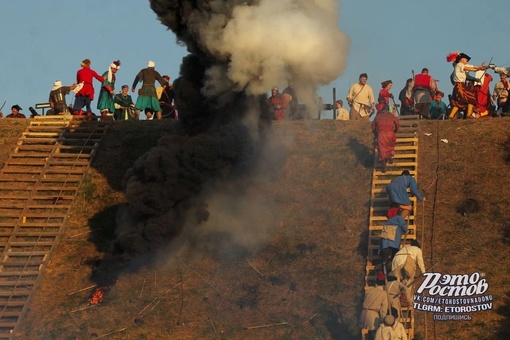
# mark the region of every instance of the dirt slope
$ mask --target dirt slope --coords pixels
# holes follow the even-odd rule
[[[373,162],[372,139],[366,122],[307,121],[275,124],[275,133],[287,152],[287,160],[280,175],[258,181],[245,192],[245,200],[264,207],[258,214],[273,216],[265,230],[267,241],[253,251],[248,251],[234,241],[216,242],[229,236],[219,233],[202,241],[197,248],[189,247],[133,272],[124,274],[106,294],[102,305],[84,310],[92,290],[76,291],[94,285],[89,274],[109,249],[109,241],[113,235],[117,207],[124,202],[122,191],[122,177],[133,161],[156,142],[159,136],[172,131],[169,122],[139,122],[115,125],[106,138],[75,206],[64,238],[56,251],[24,321],[20,339],[86,339],[111,333],[110,339],[355,339],[359,337],[357,319],[362,299],[371,175]],[[417,234],[423,242],[427,268],[435,264],[434,270],[455,273],[484,271],[494,298],[494,310],[478,314],[469,322],[425,322],[426,313],[417,312],[416,338],[434,335],[436,339],[495,339],[508,335],[508,286],[506,282],[510,236],[509,211],[510,187],[505,179],[509,171],[509,119],[493,119],[481,121],[420,122],[420,157],[419,184],[428,199],[419,208],[417,222],[424,232]]]

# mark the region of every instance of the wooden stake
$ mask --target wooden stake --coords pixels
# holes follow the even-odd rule
[[[69,313],[73,313],[79,311],[80,311],[88,309],[99,306],[97,304],[95,305],[91,305],[80,308],[69,312]]]
[[[142,285],[141,291],[139,295],[139,298],[141,298],[142,294],[143,293],[146,280],[145,277]]]
[[[81,330],[81,326],[73,316],[74,315],[70,314],[70,312],[67,312],[67,313],[73,320],[78,326]]]
[[[117,333],[124,331],[128,328],[126,327],[115,331],[113,331],[109,333],[101,335],[93,339],[105,338],[104,337]]]
[[[217,334],[217,332],[213,322],[209,317],[208,319],[213,329],[215,334]]]
[[[73,294],[87,290],[97,287],[97,285],[91,285],[93,286],[89,286],[78,290],[67,294],[67,296],[73,295]]]
[[[86,234],[90,233],[94,231],[98,230],[100,229],[93,229],[91,230],[77,234],[69,237],[70,238],[72,239],[73,238]]]
[[[264,277],[262,273],[261,274],[259,270],[258,270],[252,265],[247,261],[245,262],[253,269],[262,277]]]
[[[303,325],[307,323],[313,319],[317,314],[318,313],[315,314],[306,321],[303,323]]]
[[[143,317],[149,314],[160,302],[164,296],[165,295],[172,290],[182,284],[182,282],[180,282],[171,288],[170,288],[164,292],[163,293],[163,294],[158,297],[157,297],[141,310],[138,314],[140,315],[150,306],[154,303],[156,303],[155,304],[149,312],[143,316],[141,317]]]
[[[271,327],[283,325],[290,325],[286,322],[280,322],[282,323],[266,324],[267,325],[252,326],[244,328],[246,330],[262,328],[266,328]]]

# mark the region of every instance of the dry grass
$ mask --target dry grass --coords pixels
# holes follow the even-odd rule
[[[122,177],[133,161],[172,128],[167,122],[141,122],[115,126],[106,137],[83,191],[75,205],[65,236],[56,251],[24,321],[20,339],[85,339],[100,336],[111,339],[355,339],[359,337],[357,319],[362,299],[372,164],[372,137],[365,122],[310,121],[275,124],[276,135],[289,155],[278,179],[257,182],[246,193],[246,200],[265,197],[279,214],[271,227],[273,233],[268,242],[254,251],[231,256],[231,243],[213,251],[207,241],[200,250],[187,248],[120,277],[99,307],[78,310],[86,306],[91,290],[68,294],[94,284],[90,278],[91,271],[108,250],[114,230],[116,208],[123,203]],[[433,323],[428,319],[425,330],[424,313],[417,312],[416,335],[423,338],[426,333],[438,339],[494,339],[508,331],[508,286],[506,282],[510,234],[508,204],[510,188],[504,179],[509,170],[508,133],[510,119],[496,119],[482,121],[422,122],[420,126],[420,163],[419,182],[427,197],[426,205],[420,206],[418,223],[424,232],[417,235],[423,239],[427,266],[437,262],[435,270],[454,273],[478,271],[486,273],[495,307],[492,311],[474,314],[474,321]],[[480,210],[474,211],[467,199],[479,201]],[[449,144],[438,142],[437,137],[449,139]],[[432,136],[426,137],[423,132],[433,132]]]

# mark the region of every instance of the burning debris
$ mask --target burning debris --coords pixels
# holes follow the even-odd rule
[[[89,298],[88,303],[89,307],[91,305],[98,305],[102,302],[104,298],[105,292],[110,290],[110,286],[107,286],[103,287],[99,287],[95,289],[91,297]]]
[[[286,159],[272,135],[270,114],[265,94],[274,86],[284,86],[290,81],[304,102],[314,105],[316,86],[328,83],[339,76],[345,64],[349,39],[337,29],[338,16],[336,0],[160,0],[151,0],[150,4],[160,21],[174,32],[179,42],[186,45],[190,54],[183,59],[179,78],[174,81],[175,102],[179,110],[179,134],[161,138],[157,146],[141,157],[127,173],[125,179],[127,206],[118,213],[117,233],[112,257],[132,260],[166,247],[177,239],[187,239],[198,226],[207,222],[211,214],[228,215],[229,205],[217,208],[225,211],[211,211],[211,196],[228,189],[233,202],[240,201],[245,188],[254,174],[264,173],[274,176]],[[258,228],[267,221],[259,221],[259,225],[250,225],[249,228]],[[246,231],[239,227],[235,232],[242,233]],[[244,220],[237,215],[235,221]],[[112,263],[111,258],[102,263]]]

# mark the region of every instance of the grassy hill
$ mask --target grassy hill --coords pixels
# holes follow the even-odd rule
[[[274,124],[278,154],[285,161],[280,173],[257,177],[243,191],[228,183],[217,184],[215,199],[210,201],[211,216],[207,224],[193,233],[192,243],[166,248],[153,263],[138,263],[138,269],[120,275],[99,306],[85,309],[93,288],[81,290],[96,285],[90,276],[109,250],[115,231],[117,209],[125,203],[122,179],[135,160],[156,144],[159,137],[172,132],[171,122],[139,122],[116,123],[106,136],[73,210],[66,232],[53,257],[24,321],[19,339],[84,339],[107,335],[113,339],[358,339],[357,321],[363,297],[364,272],[373,159],[372,136],[367,122],[305,121]],[[416,338],[457,339],[491,339],[508,338],[510,330],[508,324],[510,287],[507,282],[510,246],[510,187],[506,178],[510,169],[509,118],[483,120],[421,122],[419,129],[420,145],[418,182],[427,199],[418,208],[418,239],[422,241],[427,268],[446,273],[483,272],[490,286],[489,291],[495,298],[492,311],[474,313],[472,321],[433,322],[425,312],[416,312]],[[221,215],[226,205],[238,214]],[[8,120],[1,120],[0,131],[17,131],[3,126]],[[7,149],[13,140],[2,136]]]

